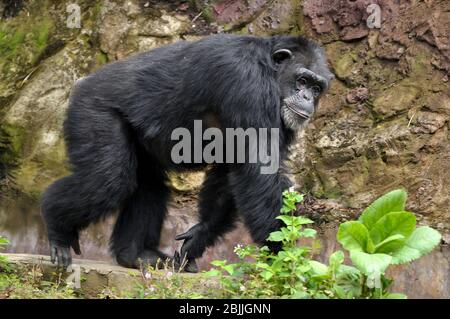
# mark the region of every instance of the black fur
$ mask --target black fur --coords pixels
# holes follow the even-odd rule
[[[117,210],[121,210],[111,240],[112,251],[120,264],[136,268],[138,258],[149,260],[162,256],[158,249],[161,225],[165,216],[169,190],[165,183],[167,171],[202,168],[202,164],[174,164],[169,155],[174,142],[170,139],[173,129],[180,127],[192,128],[193,120],[212,115],[222,128],[280,128],[280,155],[284,158],[295,133],[283,124],[280,108],[283,97],[279,77],[290,64],[276,64],[272,57],[274,51],[285,48],[292,51],[297,63],[328,78],[329,74],[320,47],[305,38],[280,36],[267,38],[244,36],[217,35],[194,42],[180,42],[166,46],[113,63],[77,82],[71,95],[68,113],[64,128],[69,158],[73,174],[57,181],[45,192],[42,202],[42,213],[46,222],[53,258],[66,265],[70,264],[70,245],[79,253],[78,233],[83,228]],[[280,210],[282,191],[290,186],[289,180],[282,174],[260,175],[260,163],[248,164],[216,164],[210,167],[200,198],[200,223],[181,239],[186,239],[183,249],[189,259],[200,257],[207,246],[213,245],[218,237],[230,230],[239,211],[256,242],[264,243],[269,233],[281,226],[275,218]]]

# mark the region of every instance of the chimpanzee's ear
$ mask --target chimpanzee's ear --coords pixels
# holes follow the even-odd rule
[[[288,59],[292,58],[293,55],[291,51],[287,49],[277,49],[272,55],[272,57],[275,63],[279,64]]]

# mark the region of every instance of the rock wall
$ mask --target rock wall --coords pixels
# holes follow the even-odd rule
[[[448,296],[448,247],[450,228],[450,120],[449,64],[450,60],[450,5],[449,1],[327,0],[319,1],[307,0],[227,0],[157,1],[133,0],[77,1],[81,14],[81,28],[67,28],[67,20],[72,13],[65,10],[74,1],[0,1],[0,146],[0,233],[12,239],[11,252],[47,253],[47,245],[37,203],[44,188],[56,179],[68,173],[61,129],[70,90],[76,80],[107,63],[146,50],[182,39],[193,40],[209,34],[223,32],[260,35],[289,34],[305,34],[323,43],[336,78],[309,128],[300,134],[299,142],[293,149],[291,166],[294,177],[300,189],[309,195],[302,210],[317,222],[321,229],[329,229],[323,239],[325,246],[335,245],[334,234],[336,223],[357,216],[362,207],[384,192],[403,185],[409,192],[408,208],[417,214],[419,222],[432,225],[444,234],[442,249],[407,271],[401,270],[404,290],[417,297]],[[202,174],[172,175],[174,196],[162,237],[162,248],[170,253],[179,245],[173,241],[174,235],[185,230],[196,221],[196,195],[202,179]],[[91,227],[82,236],[83,258],[108,259],[107,243],[113,218]],[[206,269],[209,261],[216,258],[231,258],[234,244],[251,241],[244,227],[240,226],[219,245],[210,249],[199,264]],[[380,28],[368,28],[366,22],[370,15],[367,11],[368,4],[378,4],[381,10]],[[414,276],[420,284],[411,287],[406,284],[408,276]]]

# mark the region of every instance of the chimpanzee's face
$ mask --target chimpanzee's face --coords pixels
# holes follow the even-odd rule
[[[293,130],[297,129],[303,124],[307,123],[314,113],[320,97],[327,90],[329,83],[333,76],[326,65],[323,58],[321,51],[315,51],[311,52],[309,57],[303,54],[297,53],[293,53],[287,49],[277,50],[274,54],[274,58],[276,62],[280,63],[279,75],[278,79],[280,84],[282,98],[281,103],[281,115],[285,126]]]

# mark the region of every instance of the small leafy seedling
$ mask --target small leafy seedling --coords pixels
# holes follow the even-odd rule
[[[382,196],[365,209],[358,220],[346,222],[340,225],[337,235],[337,239],[345,249],[349,251],[351,261],[367,278],[369,284],[378,278],[382,278],[389,265],[403,264],[408,263],[423,256],[433,250],[440,243],[441,235],[437,231],[427,226],[416,227],[416,219],[414,214],[405,210],[407,195],[406,191],[399,189],[390,192]]]

